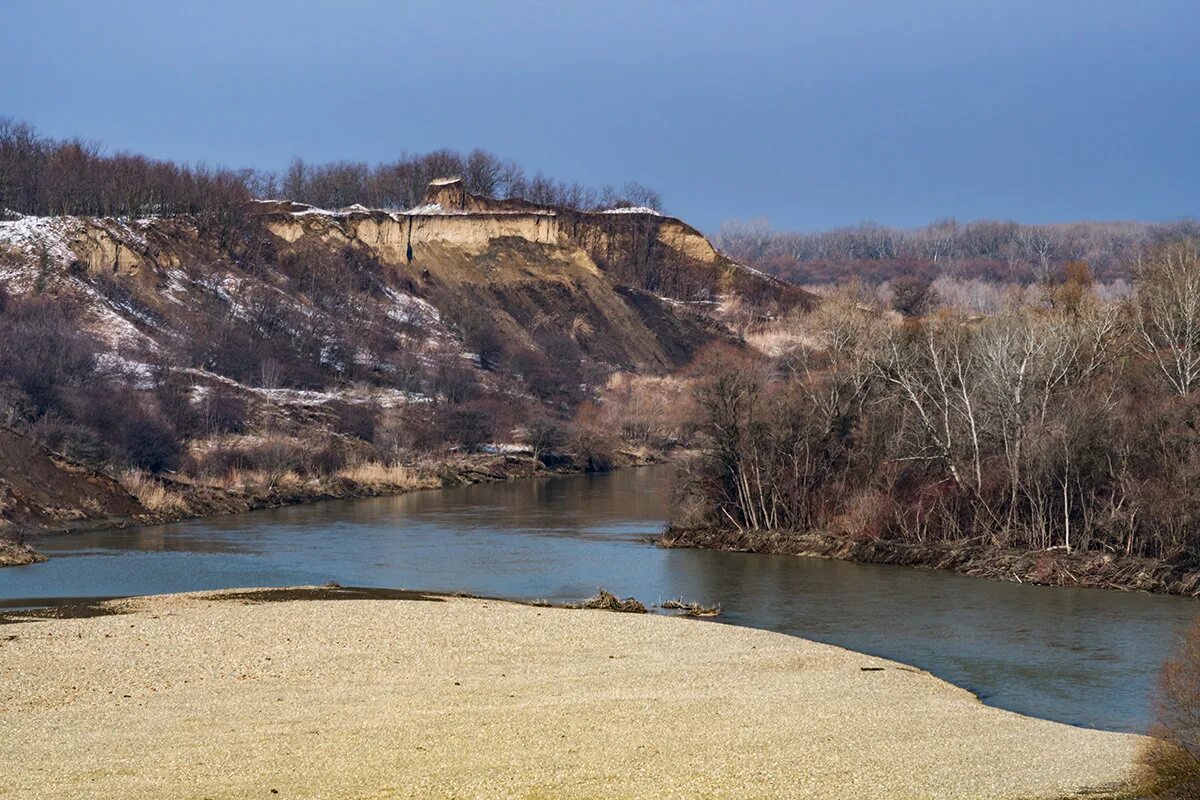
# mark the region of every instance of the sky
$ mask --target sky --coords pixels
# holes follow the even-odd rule
[[[405,2],[401,0],[16,3],[0,0],[0,114],[31,123],[47,136],[81,136],[118,149],[180,161],[279,170],[292,159],[381,161],[441,147],[487,149],[553,176],[599,186],[637,180],[660,190],[666,210],[709,232],[726,221],[766,218],[778,229],[812,231],[870,221],[909,228],[942,218],[1001,218],[1033,223],[1081,220],[1169,220],[1200,215],[1200,7],[1198,0],[892,0],[624,2]]]

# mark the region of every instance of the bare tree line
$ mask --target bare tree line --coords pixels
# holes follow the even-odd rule
[[[982,542],[998,547],[1035,550],[1096,551],[1193,563],[1200,557],[1200,252],[1195,239],[1154,246],[1137,264],[1138,296],[1122,303],[1106,301],[1091,290],[1084,273],[982,319],[944,314],[894,324],[847,292],[832,297],[802,322],[809,343],[768,361],[725,352],[698,372],[709,375],[697,395],[704,448],[682,476],[680,525],[741,530],[815,530],[910,543]]]
[[[983,220],[963,223],[947,218],[917,229],[900,229],[870,223],[818,233],[774,232],[765,220],[725,223],[715,239],[719,247],[736,259],[793,282],[803,284],[833,284],[856,278],[873,284],[901,277],[916,277],[930,282],[943,275],[1008,283],[1029,283],[1061,276],[1067,264],[1084,261],[1099,280],[1106,281],[1128,277],[1128,266],[1145,247],[1183,237],[1200,235],[1200,224],[1195,219],[1169,223],[1114,222],[1024,225],[1009,221]]]
[[[516,161],[501,158],[484,150],[476,149],[465,155],[445,149],[422,155],[406,156],[394,161],[371,166],[363,162],[341,162],[312,166],[295,158],[280,179],[278,187],[268,186],[261,191],[320,207],[339,208],[358,203],[372,208],[408,209],[420,204],[431,179],[461,175],[468,193],[496,199],[522,199],[536,204],[563,207],[586,211],[633,205],[661,208],[661,198],[655,191],[636,182],[627,182],[618,189],[608,185],[598,190],[578,183],[555,180],[539,172],[531,177]]]
[[[57,141],[40,136],[31,126],[0,117],[0,212],[42,215],[130,216],[148,214],[196,214],[246,202],[251,196],[259,175],[249,170],[238,171],[185,166],[125,153],[105,156],[97,144],[78,139]]]
[[[80,139],[58,140],[42,136],[31,125],[0,117],[0,212],[39,215],[136,216],[140,215],[221,213],[252,198],[282,198],[326,208],[341,208],[358,203],[373,208],[408,209],[421,203],[430,179],[460,175],[471,193],[494,198],[521,198],[537,204],[592,210],[634,205],[662,208],[661,198],[656,191],[636,182],[598,189],[527,172],[517,163],[477,148],[466,155],[445,149],[375,165],[352,161],[313,165],[295,158],[282,174],[252,169],[230,169],[189,166],[127,153],[106,154],[98,144]]]

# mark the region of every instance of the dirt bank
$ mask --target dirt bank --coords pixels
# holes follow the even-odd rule
[[[136,515],[145,511],[115,479],[103,473],[64,459],[37,446],[30,439],[0,426],[0,539],[6,529],[12,533],[29,532],[68,527],[106,519],[119,519]]]
[[[679,619],[398,593],[386,600],[349,592],[341,600],[314,590],[256,591],[119,600],[100,608],[119,615],[32,620],[0,627],[0,664],[12,679],[0,685],[0,785],[11,798],[306,797],[673,798],[1009,798],[1064,797],[1125,780],[1139,737],[1075,728],[986,707],[972,695],[917,669],[780,634]]]
[[[806,556],[954,571],[966,575],[1020,583],[1154,592],[1200,597],[1200,568],[1167,563],[1157,560],[1096,552],[1030,551],[1002,549],[971,542],[912,544],[870,539],[856,540],[830,534],[778,532],[754,532],[671,528],[658,539],[660,546],[714,549],[727,551]]]

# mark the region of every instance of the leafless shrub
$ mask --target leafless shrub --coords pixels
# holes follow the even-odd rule
[[[608,470],[613,466],[616,453],[616,437],[605,427],[600,410],[593,403],[585,403],[580,409],[576,416],[571,444],[577,464],[581,469],[591,472]]]
[[[1200,388],[1200,244],[1191,239],[1161,245],[1139,262],[1137,274],[1137,322],[1141,346],[1158,367],[1160,372],[1172,391],[1184,396]]]
[[[688,379],[678,376],[661,377],[618,373],[611,376],[601,396],[597,423],[605,430],[628,442],[656,447],[664,447],[688,439],[693,426],[695,408],[691,384]]]
[[[890,285],[892,297],[892,308],[905,316],[914,317],[922,316],[930,312],[940,303],[940,299],[931,282],[917,277],[906,276],[893,280]]]
[[[568,440],[568,433],[564,425],[558,421],[544,414],[537,414],[523,427],[519,440],[529,446],[533,459],[540,462],[544,461],[551,452],[564,446]]]
[[[1163,379],[1162,356],[1173,374],[1189,376],[1188,367],[1160,345],[1138,348],[1137,310],[1099,298],[1086,266],[1076,264],[1065,270],[1063,282],[1040,285],[988,317],[945,310],[919,320],[889,321],[873,306],[842,292],[828,293],[819,309],[794,320],[796,345],[756,362],[742,352],[716,352],[694,366],[699,450],[678,472],[676,525],[712,529],[821,531],[853,539],[889,539],[907,543],[985,542],[996,547],[1112,553],[1162,559],[1191,569],[1200,535],[1200,451],[1193,431],[1200,422],[1200,394]],[[1183,315],[1172,330],[1187,332],[1187,302],[1170,305]],[[1192,357],[1184,336],[1174,338],[1180,359]]]
[[[246,402],[240,395],[224,385],[218,384],[205,393],[200,403],[200,414],[205,431],[209,434],[240,433],[244,430],[248,419],[248,408]]]

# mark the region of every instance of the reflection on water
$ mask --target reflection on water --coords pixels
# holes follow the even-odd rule
[[[53,558],[44,564],[0,570],[0,606],[62,596],[111,596],[250,586],[338,583],[569,601],[591,595],[598,585],[651,602],[678,596],[723,605],[722,621],[796,634],[917,665],[980,694],[990,704],[1042,717],[1121,730],[1145,730],[1154,672],[1196,606],[1191,599],[1005,584],[936,572],[801,558],[653,548],[644,542],[665,520],[669,475],[667,467],[609,474],[485,485],[375,499],[332,502],[144,528],[41,539],[35,543]]]

